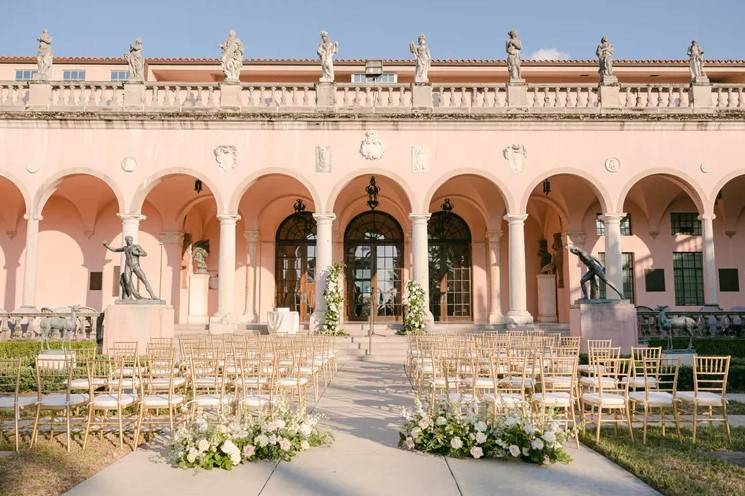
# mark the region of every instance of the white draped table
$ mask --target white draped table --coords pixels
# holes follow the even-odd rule
[[[297,334],[299,330],[299,313],[296,311],[289,311],[289,309],[276,309],[273,311],[267,311],[267,325],[270,333],[276,333]]]

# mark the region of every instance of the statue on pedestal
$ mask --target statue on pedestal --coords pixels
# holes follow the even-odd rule
[[[691,75],[691,82],[696,83],[708,83],[709,80],[705,73],[703,68],[704,64],[704,52],[696,40],[693,40],[687,52],[689,58],[689,62]]]
[[[508,33],[509,37],[506,43],[507,65],[510,83],[519,83],[523,82],[521,75],[521,63],[520,54],[522,47],[521,39],[520,41],[517,31],[513,29]]]
[[[125,236],[125,245],[119,248],[112,248],[107,242],[103,241],[103,246],[107,249],[111,251],[125,254],[125,267],[120,277],[121,295],[121,300],[141,300],[145,299],[137,291],[134,284],[133,275],[143,283],[152,300],[157,300],[144,272],[140,266],[139,258],[148,255],[140,245],[134,243],[132,236]]]
[[[209,240],[201,240],[194,243],[192,250],[192,260],[194,264],[194,274],[208,274],[207,264],[206,259],[209,254]]]
[[[580,284],[584,300],[598,300],[598,291],[599,287],[598,280],[617,293],[621,299],[625,299],[622,293],[611,283],[607,279],[605,275],[605,269],[602,263],[597,259],[584,250],[576,246],[572,246],[569,251],[577,256],[587,269],[587,271],[580,280]],[[588,297],[587,286],[588,282],[590,286],[590,293]]]
[[[423,34],[419,34],[417,44],[413,43],[410,43],[410,52],[416,57],[415,83],[420,84],[425,84],[429,82],[428,77],[428,73],[431,63],[431,54],[429,49],[426,44],[426,36]]]
[[[227,82],[239,82],[239,78],[242,67],[244,55],[244,46],[234,30],[230,30],[227,37],[218,47],[222,50],[221,61],[222,68]]]
[[[338,41],[331,41],[327,32],[323,30],[320,34],[322,42],[318,46],[317,51],[321,64],[321,76],[319,80],[321,82],[334,82],[334,75],[333,56],[338,52]]]
[[[125,54],[124,57],[127,61],[129,68],[129,72],[128,81],[139,82],[144,81],[144,57],[142,53],[143,43],[142,38],[137,38],[129,48],[129,53]]]
[[[540,257],[540,274],[553,274],[555,270],[555,267],[552,260],[552,257],[548,250],[547,240],[541,239],[539,242],[539,250],[537,255]]]
[[[50,79],[53,60],[52,41],[52,37],[45,28],[37,39],[39,43],[37,51],[37,72],[34,77],[35,80],[46,81]]]
[[[613,66],[614,48],[606,36],[602,36],[600,43],[596,49],[596,54],[598,58],[599,72],[602,84],[613,84],[617,83],[617,79],[613,72]]]

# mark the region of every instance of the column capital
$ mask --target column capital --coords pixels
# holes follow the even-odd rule
[[[25,214],[24,215],[24,219],[28,221],[28,220],[33,221],[39,221],[43,220],[43,218],[41,214],[31,213],[27,213]]]
[[[334,213],[319,213],[317,212],[312,214],[314,219],[319,224],[330,224],[335,220],[336,216]]]
[[[132,222],[136,222],[138,223],[142,221],[146,220],[147,217],[141,214],[137,213],[116,213],[117,217],[124,223]]]
[[[601,220],[605,223],[620,223],[628,214],[624,212],[615,212],[611,213],[604,213],[599,216]]]
[[[244,230],[243,234],[245,238],[249,243],[253,242],[254,243],[258,241],[260,236],[260,234],[259,230],[254,230],[246,229],[248,230]]]
[[[502,218],[505,220],[509,223],[512,224],[523,224],[528,217],[529,216],[527,213],[519,214],[512,214],[508,213]]]
[[[426,224],[432,215],[429,213],[420,214],[414,213],[410,213],[409,216],[410,221],[411,220],[412,224],[420,224],[422,223]]]
[[[165,244],[178,244],[182,242],[184,235],[184,233],[177,231],[164,231],[159,234],[160,243]]]
[[[486,233],[487,237],[490,242],[497,242],[501,239],[503,235],[503,231],[500,229],[495,229],[491,230],[487,230]]]
[[[715,214],[701,214],[698,216],[698,220],[703,221],[711,220],[712,221],[717,218]]]
[[[240,215],[236,214],[228,213],[223,213],[216,216],[218,220],[219,220],[221,224],[236,223],[241,218]]]

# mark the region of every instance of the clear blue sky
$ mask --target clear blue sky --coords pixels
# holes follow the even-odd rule
[[[146,56],[191,57],[214,57],[218,55],[218,45],[230,27],[236,29],[246,46],[247,58],[314,57],[319,31],[325,28],[340,45],[339,58],[390,58],[409,57],[408,44],[420,32],[427,33],[434,58],[503,58],[506,33],[512,26],[518,29],[524,45],[524,58],[540,48],[557,49],[572,58],[592,58],[600,35],[607,34],[616,47],[616,58],[682,58],[691,39],[698,39],[709,58],[745,58],[745,0],[512,0],[508,2],[501,0],[279,0],[269,1],[247,0],[4,0],[0,41],[0,55],[30,55],[35,53],[37,35],[45,26],[53,36],[55,54],[62,56],[120,56],[136,36],[143,36]]]

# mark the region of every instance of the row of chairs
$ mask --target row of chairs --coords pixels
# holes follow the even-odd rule
[[[598,441],[602,423],[625,424],[633,440],[633,427],[640,413],[645,443],[649,421],[657,421],[665,432],[666,424],[675,425],[678,434],[683,414],[691,424],[695,443],[699,423],[723,422],[728,439],[730,434],[727,412],[726,386],[730,357],[696,357],[693,368],[694,390],[678,391],[680,365],[677,359],[664,359],[660,347],[632,347],[631,357],[622,357],[619,347],[613,347],[611,340],[591,340],[587,342],[588,364],[579,364],[580,338],[531,332],[490,333],[410,336],[406,370],[418,395],[433,406],[441,399],[456,403],[465,401],[477,403],[486,415],[494,417],[516,411],[531,415],[540,423],[553,419],[575,428],[594,424]]]
[[[200,412],[220,414],[250,415],[269,412],[280,402],[305,406],[310,385],[315,401],[337,371],[333,337],[311,335],[285,336],[258,336],[250,335],[216,339],[211,336],[184,336],[178,340],[152,339],[143,354],[135,342],[115,342],[104,355],[83,351],[65,353],[61,359],[51,362],[43,356],[37,358],[32,367],[19,359],[0,360],[0,435],[14,438],[15,448],[19,448],[22,433],[30,432],[30,445],[34,446],[40,433],[47,432],[50,438],[58,431],[66,433],[66,445],[69,452],[72,431],[83,431],[83,449],[92,433],[118,432],[119,447],[123,447],[125,434],[132,434],[135,449],[143,434],[166,428],[171,431],[188,416]],[[21,386],[25,377],[31,370],[35,376],[36,391],[23,391]]]

